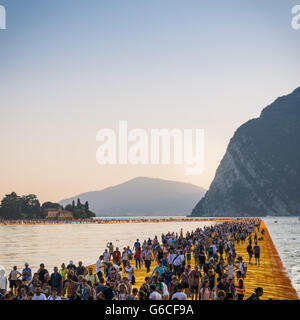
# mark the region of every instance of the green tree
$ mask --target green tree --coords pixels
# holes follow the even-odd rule
[[[1,216],[6,219],[19,219],[21,218],[22,208],[22,203],[20,195],[19,197],[15,192],[11,192],[13,193],[7,195],[2,199],[1,204]]]
[[[32,194],[24,196],[21,197],[21,210],[22,218],[34,219],[38,219],[43,218],[42,212],[41,208],[40,203],[36,195]]]
[[[89,211],[89,204],[87,200],[85,203],[85,212],[88,213]]]
[[[68,204],[65,208],[65,210],[71,211],[73,215],[74,219],[85,219],[97,216],[92,212],[88,210],[87,212],[86,208],[87,210],[86,205],[79,204],[81,205],[79,206],[73,207],[73,205],[72,204]]]
[[[51,202],[46,202],[42,204],[42,208],[43,210],[48,209],[58,209],[62,207],[60,204]]]

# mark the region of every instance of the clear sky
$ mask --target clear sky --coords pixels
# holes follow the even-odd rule
[[[81,192],[96,190],[139,176],[148,176],[190,182],[208,188],[213,178],[218,165],[235,130],[244,122],[259,115],[261,110],[279,96],[290,92],[300,85],[300,32],[291,28],[291,9],[298,1],[282,0],[219,0],[213,1],[199,0],[0,0],[0,5],[6,6],[7,18],[7,30],[0,30],[0,197],[12,191],[22,194],[35,193],[42,200],[57,201]],[[117,128],[118,120],[127,120],[130,128],[142,128],[148,130],[152,128],[200,128],[205,130],[205,171],[199,176],[187,176],[183,165],[162,165],[142,166],[122,165],[101,167],[96,161],[95,153],[100,144],[95,139],[97,131],[102,128]]]

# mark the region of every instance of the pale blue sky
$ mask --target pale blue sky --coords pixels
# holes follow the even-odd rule
[[[1,151],[0,172],[1,181],[0,196],[13,190],[22,193],[35,193],[43,200],[47,199],[56,201],[80,192],[98,189],[138,176],[150,176],[189,182],[208,187],[229,141],[237,127],[249,119],[258,116],[262,108],[273,101],[276,97],[290,92],[300,85],[300,32],[291,28],[291,9],[298,2],[286,0],[218,1],[184,0],[42,0],[0,0],[7,10],[7,30],[0,30],[0,145]],[[184,166],[121,166],[101,167],[96,163],[95,154],[99,145],[95,140],[96,132],[103,127],[116,128],[119,120],[128,120],[130,128],[205,128],[205,170],[201,176],[186,176]]]

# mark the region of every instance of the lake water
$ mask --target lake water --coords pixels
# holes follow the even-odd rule
[[[160,239],[161,234],[169,231],[179,233],[182,227],[183,232],[195,230],[196,228],[212,224],[209,222],[165,222],[161,223],[130,223],[108,224],[76,224],[54,225],[30,225],[0,226],[0,265],[4,266],[8,272],[16,264],[19,270],[23,268],[24,262],[28,262],[33,270],[37,270],[40,263],[44,263],[50,273],[55,265],[59,267],[63,261],[68,265],[69,260],[73,260],[76,265],[81,259],[84,265],[94,264],[100,255],[104,252],[107,242],[111,242],[120,248],[130,245],[131,248],[138,237],[141,242],[149,237],[153,238],[156,234]]]
[[[0,226],[0,264],[10,271],[13,265],[17,265],[20,270],[23,266],[25,261],[29,263],[33,270],[37,270],[38,266],[41,262],[45,263],[47,269],[51,272],[54,266],[60,266],[62,262],[68,263],[72,259],[76,265],[80,259],[85,265],[94,264],[100,254],[102,254],[108,241],[112,241],[116,247],[122,248],[128,245],[132,246],[134,242],[138,237],[141,241],[150,237],[158,236],[169,231],[179,232],[182,227],[183,232],[195,230],[197,227],[201,227],[212,223],[208,222],[163,222],[161,223],[134,223],[102,224],[46,225],[36,225]],[[295,288],[300,296],[300,222],[298,218],[272,217],[268,217],[264,219],[278,252]],[[279,223],[273,223],[276,219]]]
[[[263,219],[264,220],[274,243],[282,261],[288,273],[293,285],[297,292],[300,298],[300,220],[296,217],[279,217],[268,217]],[[279,221],[275,224],[274,221]]]

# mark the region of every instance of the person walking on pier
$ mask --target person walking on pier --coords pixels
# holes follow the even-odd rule
[[[96,263],[96,273],[98,277],[99,281],[103,276],[101,269],[103,262],[103,256],[101,256],[103,255],[99,256],[99,258]]]
[[[122,257],[123,269],[125,269],[127,265],[127,263],[129,259],[129,255],[128,251],[126,247],[123,248]]]
[[[209,286],[209,281],[207,280],[206,279],[203,283],[201,288],[199,288],[199,294],[200,300],[211,300],[212,294],[211,295],[211,290]]]
[[[173,261],[175,257],[175,254],[172,248],[171,250],[170,248],[169,252],[168,257],[167,261],[168,259],[168,264],[171,272],[174,272],[173,267]]]
[[[256,266],[257,264],[260,265],[260,248],[258,244],[257,243],[256,241],[254,248],[253,247],[254,251],[255,261]]]
[[[189,287],[191,294],[192,301],[193,299],[198,300],[198,296],[200,281],[202,280],[202,276],[200,271],[199,270],[199,266],[197,265],[196,264],[194,270],[190,271],[189,276]]]
[[[173,265],[174,271],[176,276],[180,276],[181,273],[180,272],[182,265],[184,261],[184,256],[182,252],[182,251],[177,252],[176,250],[175,252],[175,256],[173,260]]]
[[[244,262],[242,257],[240,255],[238,258],[239,266],[239,270],[241,273],[244,279],[246,277],[247,269],[247,264]]]
[[[22,280],[24,284],[28,284],[32,279],[32,272],[30,267],[29,269],[29,265],[26,261],[25,266],[25,267],[22,272]]]
[[[242,300],[244,299],[245,291],[245,287],[244,278],[241,272],[242,271],[237,271],[237,277],[236,286],[237,300]]]
[[[249,264],[251,264],[251,260],[253,255],[253,249],[251,244],[249,243],[247,247],[247,251],[249,256]]]
[[[151,262],[152,256],[152,252],[150,248],[150,246],[148,246],[144,251],[143,256],[144,254],[145,266],[147,270],[147,274],[148,273],[150,272]]]
[[[135,251],[135,255],[134,256],[136,264],[136,269],[141,269],[141,261],[142,251],[140,247],[137,247]]]
[[[50,280],[50,282],[52,289],[55,288],[58,295],[60,295],[61,290],[62,278],[62,277],[58,271],[58,268],[56,267],[54,267],[54,271],[51,275]]]
[[[13,269],[10,273],[8,278],[9,282],[9,284],[11,292],[15,292],[16,288],[17,288],[16,283],[16,281],[23,275],[17,270],[17,266],[13,266]]]
[[[4,267],[0,266],[0,299],[4,296],[7,290],[8,282],[5,274],[5,270]]]
[[[184,289],[182,284],[180,284],[182,283],[178,284],[177,288],[177,292],[172,295],[172,299],[170,300],[188,300],[187,294],[183,292],[183,288]]]
[[[108,249],[108,251],[110,255],[110,259],[111,259],[114,251],[114,247],[112,243],[113,242],[108,242],[110,243],[106,243],[108,244],[106,245]]]
[[[117,249],[113,252],[112,256],[114,265],[115,264],[116,265],[120,265],[121,263],[121,252],[120,252],[118,247],[115,248]]]
[[[88,269],[88,274],[87,274],[83,277],[88,281],[90,281],[93,286],[96,286],[99,282],[102,277],[101,276],[99,280],[99,275],[97,274],[93,274],[93,270],[90,266]],[[102,271],[101,274],[102,276]]]

